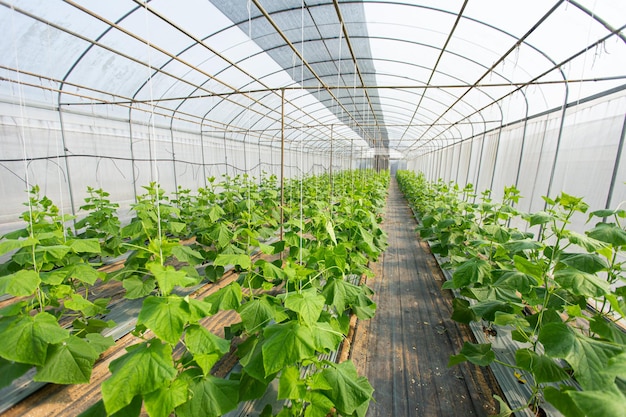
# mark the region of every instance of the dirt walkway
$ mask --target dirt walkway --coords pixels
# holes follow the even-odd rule
[[[497,407],[492,395],[499,391],[490,371],[465,364],[447,368],[449,355],[458,353],[465,340],[474,341],[470,331],[466,326],[460,326],[451,320],[452,296],[449,291],[442,292],[441,287],[444,278],[426,243],[419,240],[414,230],[417,225],[396,181],[392,178],[384,227],[389,236],[389,247],[374,267],[377,277],[367,282],[376,292],[375,299],[378,306],[376,317],[368,322],[360,322],[351,356],[361,374],[365,374],[375,389],[374,396],[376,402],[371,403],[367,416],[485,416],[497,413]]]

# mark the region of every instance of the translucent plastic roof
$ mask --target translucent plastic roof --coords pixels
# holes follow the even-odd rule
[[[111,118],[145,120],[154,115],[170,121],[172,128],[228,134],[237,140],[250,136],[271,144],[280,143],[283,110],[286,141],[292,145],[304,140],[307,147],[329,149],[331,136],[338,149],[368,146],[413,155],[579,100],[626,85],[626,0],[528,0],[521,2],[494,0],[351,1],[329,0],[65,0],[0,0],[0,61],[1,97],[15,100],[18,84],[21,100],[46,103]]]

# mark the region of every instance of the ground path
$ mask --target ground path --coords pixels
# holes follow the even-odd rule
[[[497,407],[492,395],[498,392],[497,384],[490,371],[467,364],[447,368],[448,356],[458,353],[465,340],[474,341],[470,329],[451,320],[452,298],[450,291],[442,291],[441,287],[444,277],[426,242],[421,241],[415,231],[417,225],[396,181],[392,177],[383,227],[389,237],[389,247],[374,266],[376,277],[367,282],[374,289],[378,312],[372,320],[359,322],[351,354],[360,374],[367,376],[375,389],[374,398],[367,415],[391,417],[410,416],[485,416],[497,414]]]

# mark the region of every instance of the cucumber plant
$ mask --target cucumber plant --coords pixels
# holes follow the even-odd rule
[[[520,213],[515,207],[520,198],[519,191],[512,187],[505,188],[502,202],[492,202],[489,191],[484,191],[478,204],[469,185],[462,191],[456,184],[428,183],[423,176],[405,171],[398,173],[398,180],[421,220],[420,235],[433,242],[433,250],[448,258],[444,266],[452,269],[452,278],[442,288],[459,290],[464,298],[455,300],[452,318],[462,323],[483,322],[487,328],[509,325],[513,339],[519,343],[514,363],[504,363],[498,359],[490,344],[465,344],[462,350],[450,359],[450,366],[467,360],[482,366],[498,361],[531,385],[532,394],[526,406],[534,410],[546,399],[566,416],[593,416],[622,415],[626,391],[626,335],[622,326],[626,309],[623,258],[626,247],[626,233],[621,221],[626,215],[623,210],[601,210],[590,213],[588,220],[610,218],[613,222],[599,222],[583,233],[568,229],[573,217],[587,212],[589,207],[582,199],[562,192],[555,198],[543,197],[547,208],[537,213]],[[536,234],[509,226],[512,219],[527,223],[529,231],[539,229]],[[565,382],[572,376],[580,390]],[[499,415],[509,415],[517,411],[504,408]]]
[[[224,178],[218,185],[211,177],[207,186],[194,193],[180,188],[172,199],[155,183],[149,184],[132,208],[135,217],[122,228],[116,214],[118,207],[104,190],[88,189],[89,197],[81,208],[89,213],[75,225],[80,232],[76,237],[66,225],[72,216],[60,215],[57,207],[34,186],[23,218],[27,227],[6,235],[0,240],[0,253],[11,257],[0,268],[0,291],[12,297],[0,311],[0,333],[7,342],[0,347],[1,384],[5,385],[35,366],[35,380],[65,384],[88,382],[96,358],[113,343],[99,333],[115,323],[104,321],[109,299],[98,299],[93,285],[112,279],[121,281],[127,298],[142,300],[133,334],[140,340],[110,364],[111,377],[101,385],[102,399],[84,415],[139,415],[142,409],[150,416],[179,416],[220,415],[236,407],[239,401],[261,397],[272,379],[279,379],[278,399],[288,401],[275,415],[288,416],[365,415],[373,390],[365,378],[358,376],[351,361],[338,364],[318,358],[320,354],[336,350],[348,331],[350,312],[361,318],[372,318],[376,308],[369,287],[347,279],[368,272],[367,261],[375,259],[387,245],[380,224],[389,177],[386,173],[361,176],[339,172],[331,180],[328,175],[287,181],[285,240],[269,244],[265,240],[276,233],[280,217],[276,176],[265,176],[259,181],[245,175]],[[181,288],[220,278],[226,265],[233,265],[240,274],[237,280],[202,300],[183,295]],[[234,310],[242,321],[225,329],[226,340],[213,334],[202,325],[207,318],[223,310]],[[219,359],[234,348],[242,364],[241,372],[222,379],[213,375],[212,370]],[[129,252],[122,269],[107,275],[97,270],[94,259],[117,255]],[[268,254],[284,253],[283,259],[253,259],[253,246]],[[333,206],[327,204],[331,183]],[[230,346],[236,335],[243,343]],[[311,370],[301,375],[303,367]]]
[[[90,289],[96,282],[105,278],[105,274],[98,271],[86,260],[101,253],[100,241],[96,238],[77,239],[65,225],[73,217],[59,213],[59,209],[45,196],[41,197],[39,187],[35,186],[30,191],[28,210],[21,215],[27,226],[21,229],[3,236],[0,245],[0,254],[12,253],[9,260],[0,266],[0,293],[15,296],[14,301],[0,310],[0,333],[4,342],[0,345],[0,386],[5,386],[31,368],[36,366],[35,381],[69,384],[89,382],[93,365],[101,353],[112,344],[112,340],[99,334],[102,330],[112,324],[99,319],[107,310],[108,298],[91,298]]]

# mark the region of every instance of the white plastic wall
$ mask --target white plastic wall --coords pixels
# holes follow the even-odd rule
[[[34,185],[41,187],[41,195],[47,196],[66,214],[81,214],[79,209],[87,195],[87,187],[101,188],[110,193],[111,200],[119,203],[122,218],[137,196],[145,192],[142,187],[156,180],[167,193],[172,194],[180,187],[194,191],[206,184],[206,177],[215,177],[219,180],[223,174],[234,175],[245,173],[259,179],[263,172],[279,176],[281,161],[279,142],[264,144],[251,135],[245,142],[230,140],[227,134],[203,133],[185,130],[177,130],[170,127],[171,119],[166,115],[132,112],[133,122],[119,118],[102,118],[102,109],[92,113],[87,106],[65,108],[60,112],[51,106],[42,105],[38,107],[0,101],[0,194],[3,200],[0,206],[0,234],[23,226],[19,216],[26,210],[27,190]],[[330,165],[329,153],[315,152],[295,144],[285,150],[285,174],[286,178],[328,172]],[[333,171],[348,169],[353,165],[348,156],[336,155],[333,160]]]
[[[522,121],[469,138],[459,144],[434,151],[408,161],[408,168],[417,171],[421,171],[431,180],[456,181],[462,186],[472,182],[479,193],[490,188],[495,199],[501,199],[505,186],[517,185],[522,196],[518,207],[523,211],[538,211],[544,208],[543,196],[555,197],[562,191],[572,195],[582,197],[592,210],[626,205],[626,152],[618,153],[626,127],[626,91],[616,93],[566,107],[564,119],[562,109]],[[574,219],[573,228],[582,229],[587,218],[582,215]],[[450,169],[449,160],[453,161],[459,168]]]

